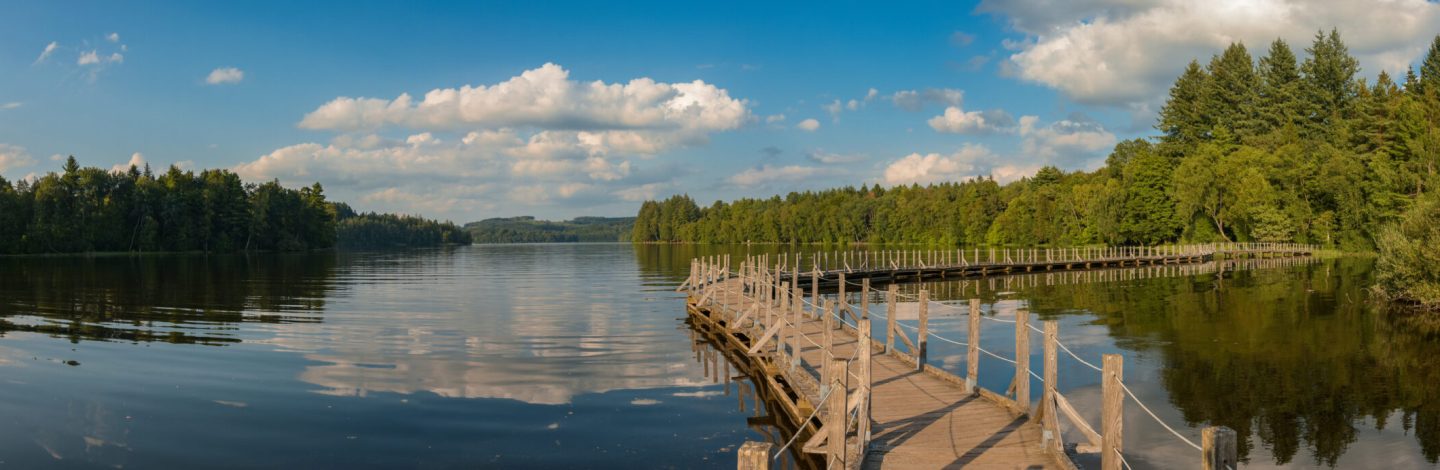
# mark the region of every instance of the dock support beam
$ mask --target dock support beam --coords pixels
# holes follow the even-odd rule
[[[769,470],[770,457],[769,456],[773,444],[767,442],[747,441],[738,450],[738,461],[737,470]]]
[[[1102,381],[1102,441],[1101,470],[1122,470],[1121,453],[1123,451],[1123,414],[1124,394],[1120,383],[1123,379],[1123,356],[1116,354],[1105,354],[1103,358]]]
[[[1202,450],[1203,462],[1202,469],[1207,470],[1233,470],[1238,466],[1237,435],[1235,431],[1227,427],[1219,426],[1211,426],[1202,429]]]

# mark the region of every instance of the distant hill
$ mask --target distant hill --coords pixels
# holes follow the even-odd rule
[[[628,241],[632,233],[635,217],[578,217],[572,220],[556,222],[552,221],[536,220],[532,215],[506,218],[493,218],[465,224],[464,229],[471,233],[474,243],[534,243],[557,242],[607,242]]]

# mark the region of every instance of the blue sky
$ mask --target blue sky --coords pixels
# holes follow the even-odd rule
[[[734,4],[527,2],[523,3],[203,2],[10,2],[0,16],[0,174],[12,180],[56,170],[55,156],[74,155],[83,164],[109,168],[129,162],[233,169],[251,181],[278,179],[287,184],[323,183],[330,195],[364,210],[398,211],[466,221],[498,216],[630,215],[641,200],[685,192],[707,202],[845,185],[928,183],[986,174],[1011,181],[1048,164],[1067,169],[1093,169],[1119,140],[1152,135],[1151,123],[1170,81],[1192,57],[1205,59],[1236,39],[1259,53],[1273,37],[1285,37],[1300,55],[1316,29],[1340,28],[1368,76],[1415,62],[1440,26],[1436,5],[1418,0],[1396,0],[1356,6],[1345,2],[1142,0],[1027,0],[1008,2]]]

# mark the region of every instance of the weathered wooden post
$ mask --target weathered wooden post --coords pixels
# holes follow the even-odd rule
[[[738,449],[737,458],[738,461],[737,470],[769,470],[770,456],[770,452],[773,444],[767,442],[747,441]]]
[[[839,284],[837,296],[838,299],[837,314],[843,318],[844,313],[849,311],[849,305],[846,293],[846,285],[845,272],[841,270],[838,274],[838,284]],[[840,328],[842,322],[837,322],[836,328]]]
[[[919,317],[917,338],[916,345],[916,370],[923,370],[926,362],[927,356],[928,318],[928,309],[929,299],[928,290],[919,290]]]
[[[895,331],[897,327],[896,322],[896,317],[897,307],[896,302],[898,289],[898,285],[894,284],[890,284],[887,289],[886,300],[886,309],[887,313],[886,324],[886,353],[892,353],[894,348]]]
[[[820,283],[820,272],[818,269],[812,272],[811,296],[812,308],[812,313],[816,315],[821,314],[820,309],[819,287]]]
[[[869,309],[870,278],[866,278],[862,279],[861,292],[860,296],[861,298],[861,310],[860,315],[861,319],[866,319],[870,318],[868,313]]]
[[[858,357],[859,365],[857,390],[862,393],[857,414],[857,435],[860,446],[860,459],[863,461],[866,448],[870,438],[871,419],[870,410],[870,405],[872,394],[872,327],[870,318],[863,318],[859,320],[860,338],[859,345],[860,349]]]
[[[822,324],[823,328],[822,341],[822,345],[824,352],[823,358],[827,361],[834,357],[833,348],[833,332],[834,304],[833,300],[826,299],[824,306]]]
[[[1022,413],[1028,414],[1030,410],[1030,347],[1028,323],[1029,319],[1029,311],[1019,309],[1016,313],[1015,331],[1016,351],[1016,369],[1014,381],[1015,385],[1015,400]]]
[[[1201,467],[1205,470],[1235,470],[1238,461],[1237,444],[1237,435],[1235,431],[1227,427],[1219,426],[1212,426],[1202,429],[1202,454],[1203,462]]]
[[[846,468],[845,461],[847,456],[845,451],[846,445],[845,435],[848,430],[846,418],[848,414],[846,409],[848,382],[847,360],[842,358],[832,358],[827,363],[829,383],[829,396],[826,401],[826,413],[827,417],[823,424],[829,431],[827,448],[827,468],[842,469]]]
[[[792,356],[790,359],[790,369],[793,373],[801,363],[801,346],[800,337],[802,333],[803,311],[803,290],[798,287],[793,287],[791,316],[792,320],[791,325],[791,346]]]
[[[978,392],[978,374],[980,331],[980,299],[972,298],[969,302],[967,353],[967,372],[966,381],[967,391],[973,394]]]
[[[1102,416],[1101,421],[1102,443],[1101,470],[1118,470],[1122,469],[1121,456],[1123,449],[1123,416],[1124,394],[1120,384],[1123,379],[1123,356],[1118,354],[1105,354],[1103,358],[1102,381]]]
[[[1042,427],[1043,441],[1047,449],[1058,452],[1062,450],[1062,444],[1056,407],[1056,401],[1055,396],[1058,376],[1057,367],[1057,346],[1058,326],[1056,320],[1044,321],[1044,336],[1043,381],[1042,402],[1040,410],[1042,417]]]

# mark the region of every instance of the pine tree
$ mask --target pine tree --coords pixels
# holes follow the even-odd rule
[[[1440,35],[1437,35],[1433,40],[1431,45],[1421,65],[1417,92],[1422,93],[1431,88],[1440,93]]]
[[[1200,107],[1201,112],[1212,119],[1213,125],[1225,128],[1234,135],[1241,138],[1255,135],[1259,129],[1255,114],[1259,85],[1259,78],[1256,74],[1252,58],[1242,43],[1232,43],[1222,54],[1214,57],[1207,68],[1209,79],[1206,83]]]
[[[1259,72],[1260,83],[1259,102],[1257,113],[1263,127],[1262,132],[1272,131],[1300,121],[1303,112],[1297,101],[1300,84],[1300,75],[1296,57],[1287,43],[1281,39],[1277,39],[1272,43],[1268,54],[1260,59]]]
[[[1165,135],[1161,138],[1165,143],[1184,147],[1200,141],[1207,137],[1212,124],[1211,118],[1202,111],[1201,104],[1209,76],[1200,66],[1197,61],[1192,60],[1170,90],[1169,99],[1160,112],[1160,122],[1158,127]]]
[[[1327,35],[1323,31],[1317,34],[1314,44],[1307,51],[1311,55],[1302,66],[1302,98],[1308,106],[1307,110],[1310,123],[1310,131],[1329,135],[1338,131],[1337,127],[1351,113],[1358,86],[1354,76],[1360,71],[1357,59],[1349,55],[1347,46],[1343,43],[1337,30],[1333,30]]]

